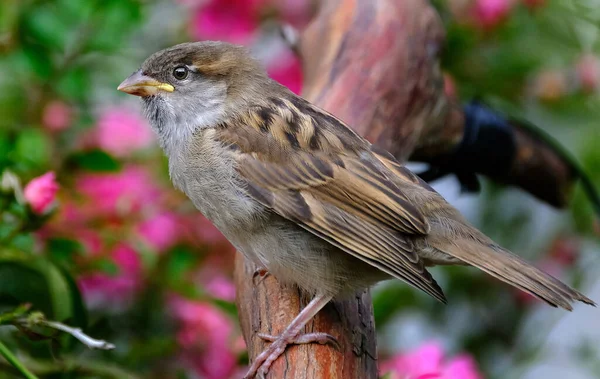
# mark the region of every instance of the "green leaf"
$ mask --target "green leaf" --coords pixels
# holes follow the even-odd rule
[[[107,153],[101,150],[92,150],[89,151],[78,153],[72,156],[70,160],[75,163],[76,166],[86,170],[98,172],[113,172],[121,169],[121,163]]]
[[[62,98],[70,100],[73,102],[80,102],[89,97],[90,93],[89,87],[90,89],[89,79],[90,73],[89,68],[83,67],[73,67],[60,78],[56,84],[55,90]]]
[[[24,128],[17,138],[15,146],[15,153],[16,155],[15,160],[22,160],[30,163],[36,166],[43,166],[50,160],[51,144],[49,137],[39,129],[31,128]]]
[[[33,7],[32,10],[25,19],[24,32],[29,39],[33,39],[38,44],[50,47],[56,50],[62,50],[67,44],[70,30],[68,23],[64,22],[63,17],[59,17],[61,9],[51,4],[44,4],[44,5]]]
[[[0,134],[0,172],[3,172],[5,167],[7,167],[9,163],[8,156],[11,149],[11,145],[9,137],[5,134]]]
[[[87,328],[88,324],[88,313],[84,303],[82,295],[72,275],[65,269],[61,269],[61,273],[62,272],[70,290],[72,307],[72,316],[69,322],[70,325],[83,328],[83,329]]]
[[[24,43],[22,47],[22,59],[28,70],[36,75],[41,79],[47,80],[51,77],[53,70],[53,60],[50,52],[46,47],[35,44]]]
[[[237,310],[235,303],[216,298],[212,300],[215,305],[222,310],[231,316],[236,317],[238,313]]]
[[[110,51],[115,50],[122,46],[123,36],[138,25],[141,19],[141,6],[138,1],[128,0],[105,0],[100,3],[99,8],[95,14],[94,27],[98,31],[91,40],[87,48],[92,51]]]
[[[63,272],[48,260],[44,258],[6,250],[2,250],[0,254],[0,304],[12,306],[25,303],[30,303],[48,317],[60,321],[71,319],[73,315],[73,291]]]
[[[106,274],[111,276],[115,276],[119,274],[120,271],[119,268],[115,262],[107,258],[103,258],[95,262],[94,267],[98,270]]]
[[[374,314],[376,325],[382,326],[394,317],[400,309],[405,310],[415,306],[418,302],[417,293],[413,288],[402,283],[390,283],[372,294],[373,298]]]
[[[73,264],[73,260],[75,256],[83,252],[83,247],[80,242],[69,239],[63,238],[49,238],[46,243],[47,253],[52,260],[56,262],[70,266]]]
[[[176,283],[181,282],[181,278],[194,267],[196,266],[199,261],[199,254],[188,249],[182,246],[176,246],[173,250],[166,265],[166,276],[169,283]]]
[[[0,3],[0,35],[7,35],[12,32],[18,19],[19,7],[18,0],[5,0]]]

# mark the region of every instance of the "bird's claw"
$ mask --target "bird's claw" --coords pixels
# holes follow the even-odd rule
[[[299,335],[294,338],[287,341],[288,344],[298,344],[317,343],[323,345],[329,345],[333,346],[337,350],[341,350],[341,347],[339,343],[336,338],[329,334],[316,332],[314,333],[310,333]],[[266,341],[271,342],[275,342],[278,338],[278,337],[262,333],[258,333],[257,336]]]
[[[294,336],[272,336],[267,334],[259,333],[256,335],[266,341],[272,342],[272,344],[259,355],[254,361],[248,371],[244,379],[253,379],[251,378],[265,379],[270,367],[275,360],[284,353],[288,345],[297,344],[318,343],[322,345],[330,344],[338,350],[342,349],[336,338],[326,333],[310,333]]]

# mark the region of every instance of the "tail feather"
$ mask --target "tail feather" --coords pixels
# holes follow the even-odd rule
[[[593,306],[597,306],[592,300],[550,275],[545,273],[512,253],[493,243],[485,244],[473,239],[454,239],[451,243],[440,244],[430,241],[431,246],[482,270],[495,277],[524,291],[542,300],[555,307],[560,307],[570,311],[572,310],[571,302],[579,301]]]

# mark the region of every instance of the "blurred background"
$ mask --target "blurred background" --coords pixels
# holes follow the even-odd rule
[[[210,38],[249,45],[273,78],[300,94],[302,83],[301,63],[280,37],[278,26],[284,22],[301,30],[316,12],[318,0],[1,0],[0,17],[0,312],[0,378],[20,378],[25,369],[14,367],[19,360],[31,374],[41,378],[240,378],[248,362],[237,321],[232,273],[234,250],[169,182],[165,160],[139,110],[138,99],[117,92],[115,87],[153,52],[176,43]],[[397,281],[384,283],[373,289],[381,372],[392,378],[568,378],[600,378],[600,318],[596,309],[577,305],[573,313],[555,310],[472,269],[461,267],[432,270],[450,300],[447,307]],[[447,28],[447,45],[443,58],[447,94],[463,102],[482,95],[498,107],[515,109],[566,145],[600,187],[600,0],[439,0],[434,2]],[[492,238],[600,302],[598,224],[594,222],[591,207],[578,188],[568,210],[558,211],[513,188],[501,188],[486,180],[479,195],[462,194],[454,178],[437,181],[434,187]],[[111,351],[93,350],[43,322],[52,319],[83,330],[88,335],[117,345]]]

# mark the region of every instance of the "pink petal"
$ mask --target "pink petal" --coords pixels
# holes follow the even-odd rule
[[[191,27],[191,33],[194,38],[204,40],[219,40],[241,44],[247,44],[252,39],[254,32],[258,26],[258,16],[254,3],[245,1],[214,1],[206,6],[198,9],[193,17]]]
[[[106,215],[113,214],[127,214],[133,211],[138,211],[143,207],[148,207],[156,203],[161,194],[160,190],[156,187],[155,182],[146,171],[142,168],[134,166],[130,166],[117,173],[87,173],[77,178],[75,187],[79,192],[88,202],[90,212]]]
[[[158,214],[143,222],[137,228],[139,235],[154,249],[158,252],[163,252],[173,246],[180,239],[180,223],[179,218],[174,213],[164,212]]]
[[[474,16],[477,23],[484,28],[493,28],[505,20],[512,9],[513,3],[511,0],[476,0],[474,7]]]
[[[72,111],[70,107],[65,103],[61,101],[56,100],[47,104],[44,108],[42,116],[42,122],[45,127],[52,131],[58,131],[63,130],[69,127],[71,123],[72,119]]]
[[[59,187],[56,181],[54,172],[48,172],[48,173],[33,179],[27,184],[24,190],[24,197],[31,207],[34,212],[40,214],[44,213],[49,210],[50,207],[55,200],[57,191],[58,191]]]
[[[282,54],[268,64],[267,71],[270,77],[289,88],[293,93],[300,94],[302,87],[302,69],[300,59],[292,52],[288,50],[284,50]]]
[[[204,286],[206,291],[214,297],[227,301],[234,301],[236,294],[236,290],[235,286],[231,280],[222,275],[217,275],[210,279]]]
[[[142,272],[141,262],[139,256],[129,245],[121,244],[115,248],[111,254],[111,258],[118,267],[119,271],[116,275],[112,276],[101,272],[84,275],[77,281],[80,287],[85,300],[88,305],[93,308],[105,307],[114,308],[121,308],[130,304],[134,296],[141,288]]]
[[[97,124],[95,135],[97,146],[117,157],[125,157],[130,155],[135,151],[149,146],[153,142],[154,137],[149,126],[143,117],[136,112],[127,108],[120,107],[110,109],[103,113],[100,117]]]
[[[576,66],[576,71],[582,88],[584,92],[591,93],[595,92],[600,86],[600,59],[592,54],[587,54],[580,58]]]
[[[477,366],[473,358],[470,356],[464,354],[455,357],[447,364],[443,371],[443,379],[483,379],[483,378],[478,371]]]

